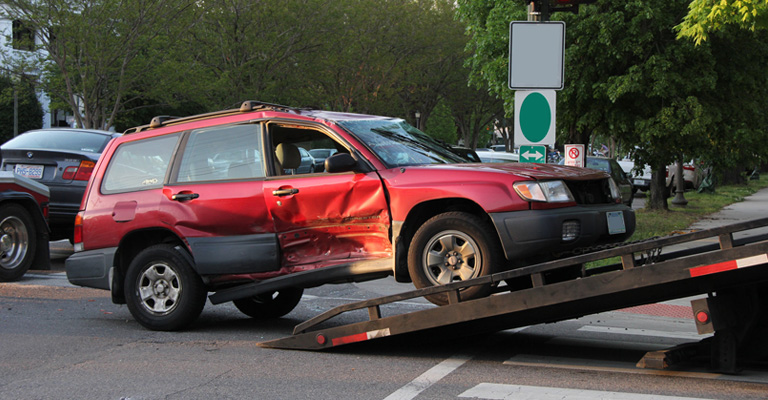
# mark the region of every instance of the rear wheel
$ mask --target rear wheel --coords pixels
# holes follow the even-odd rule
[[[408,269],[415,286],[419,288],[442,285],[471,279],[492,274],[503,259],[498,240],[493,234],[494,230],[490,224],[478,217],[464,212],[450,212],[435,216],[426,222],[415,234],[408,251]],[[463,300],[489,296],[491,289],[490,285],[478,285],[461,290],[461,296]],[[440,293],[426,297],[434,304],[443,305],[448,303],[448,293]]]
[[[0,281],[11,281],[16,280],[23,276],[32,265],[36,248],[36,232],[34,223],[29,213],[25,208],[17,204],[10,203],[0,206]]]
[[[249,298],[234,300],[233,303],[242,313],[256,319],[269,319],[282,317],[294,309],[299,302],[303,294],[303,288],[286,288],[271,293],[254,296]]]
[[[201,279],[194,270],[188,257],[180,252],[184,251],[169,245],[163,244],[149,247],[138,254],[131,263],[126,274],[125,287],[125,296],[128,307],[134,318],[143,326],[152,330],[170,331],[184,328],[197,318],[204,308],[207,291]]]

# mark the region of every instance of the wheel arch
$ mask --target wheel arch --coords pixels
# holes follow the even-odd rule
[[[114,260],[111,292],[112,296],[112,301],[116,304],[126,304],[124,293],[124,286],[126,273],[131,262],[139,252],[153,245],[160,244],[170,244],[176,246],[180,246],[190,254],[189,248],[183,240],[175,234],[169,230],[157,228],[158,229],[145,229],[132,232],[124,236],[119,245]]]
[[[395,233],[395,259],[394,276],[397,282],[411,282],[407,267],[408,250],[413,237],[417,230],[428,220],[436,215],[448,212],[463,212],[477,216],[483,219],[492,225],[493,223],[489,215],[480,205],[473,201],[465,198],[446,198],[432,200],[423,202],[413,207],[408,214],[404,222],[400,225]]]

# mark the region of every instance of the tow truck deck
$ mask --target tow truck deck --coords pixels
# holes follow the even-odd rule
[[[693,314],[699,333],[715,333],[714,338],[703,341],[693,350],[688,348],[647,355],[638,365],[651,368],[665,368],[684,354],[702,354],[702,347],[711,351],[711,367],[717,371],[734,373],[738,371],[736,360],[747,355],[761,357],[768,355],[768,346],[759,337],[768,330],[768,234],[758,234],[734,239],[734,234],[747,235],[748,231],[768,226],[768,217],[712,229],[642,241],[525,267],[453,284],[416,290],[339,306],[296,326],[292,336],[260,343],[261,347],[310,350],[321,350],[352,343],[413,333],[447,329],[453,332],[472,333],[489,332],[544,323],[550,323],[618,309],[705,294],[707,298],[693,302]],[[447,292],[451,301],[448,305],[392,315],[382,315],[382,306],[387,305],[387,311],[398,309],[389,305],[439,292]],[[490,297],[461,301],[460,290],[474,285],[491,285],[495,291]],[[344,325],[334,325],[329,320],[341,314],[364,309],[368,310],[368,320]],[[581,275],[567,280],[562,272],[571,271],[581,266]],[[583,264],[601,261],[607,265],[584,269]]]

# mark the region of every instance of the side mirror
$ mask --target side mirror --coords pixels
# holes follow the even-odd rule
[[[357,165],[357,161],[348,153],[337,153],[325,159],[324,165],[325,169],[328,173],[335,173],[353,171]]]

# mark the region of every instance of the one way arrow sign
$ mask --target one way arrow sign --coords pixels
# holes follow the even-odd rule
[[[546,163],[546,146],[542,145],[520,145],[520,162],[541,163]]]

